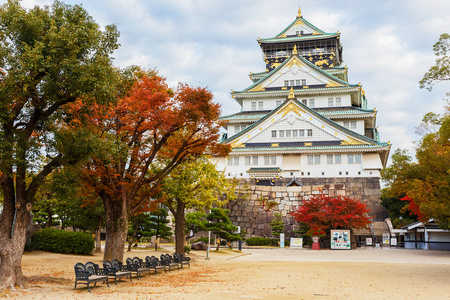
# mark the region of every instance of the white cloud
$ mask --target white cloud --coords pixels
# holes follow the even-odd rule
[[[171,86],[176,86],[180,82],[208,87],[214,94],[216,101],[222,104],[223,114],[237,113],[240,108],[228,93],[232,90],[241,90],[252,84],[247,73],[263,71],[265,67],[256,39],[275,36],[296,18],[299,3],[302,5],[302,14],[308,21],[327,32],[341,31],[341,41],[344,47],[344,58],[349,70],[350,83],[362,83],[369,101],[369,107],[378,109],[377,120],[382,140],[390,140],[394,148],[407,148],[414,154],[412,141],[420,138],[414,134],[414,127],[418,126],[423,115],[428,111],[441,112],[445,95],[450,89],[448,83],[440,83],[431,93],[418,88],[418,82],[435,60],[431,47],[443,32],[449,32],[450,24],[450,1],[434,0],[382,1],[368,1],[352,0],[337,2],[333,0],[309,1],[286,0],[282,2],[246,0],[167,0],[163,1],[113,0],[80,1],[68,0],[69,4],[81,3],[100,25],[115,23],[121,33],[120,42],[122,46],[116,53],[116,64],[122,67],[133,64],[151,68],[157,68]],[[52,2],[44,0],[23,0],[21,4],[28,8]]]

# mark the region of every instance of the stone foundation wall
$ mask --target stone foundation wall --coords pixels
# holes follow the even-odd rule
[[[302,178],[301,182],[304,186],[288,187],[284,185],[272,186],[262,186],[256,185],[250,180],[247,182],[250,186],[252,192],[249,200],[241,201],[230,205],[230,218],[235,226],[239,226],[247,232],[247,237],[254,236],[263,236],[272,237],[270,223],[275,213],[281,213],[285,226],[285,233],[287,238],[293,236],[293,231],[298,230],[298,225],[297,221],[293,220],[289,213],[299,206],[312,195],[318,194],[320,190],[331,197],[340,195],[355,199],[367,204],[368,208],[372,210],[368,213],[374,221],[383,220],[387,217],[387,213],[384,207],[381,206],[379,198],[381,193],[379,178],[364,178],[359,177],[355,178]],[[269,202],[276,203],[270,210],[267,206]]]

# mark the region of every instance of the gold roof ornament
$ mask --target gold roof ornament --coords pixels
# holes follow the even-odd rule
[[[298,53],[297,49],[297,45],[294,45],[294,47],[292,53],[293,55],[297,55]]]
[[[301,12],[301,8],[299,5],[298,14],[298,18],[301,18],[302,17]]]
[[[295,99],[295,95],[293,89],[293,88],[292,86],[289,94],[288,99]]]

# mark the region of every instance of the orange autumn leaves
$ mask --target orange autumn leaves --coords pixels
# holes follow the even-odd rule
[[[93,191],[103,190],[112,197],[123,197],[124,193],[133,203],[131,207],[132,213],[147,207],[149,198],[158,192],[157,185],[174,167],[188,157],[209,154],[223,154],[229,151],[228,147],[219,143],[219,129],[221,125],[218,121],[220,106],[212,101],[213,97],[210,91],[199,87],[195,88],[180,83],[175,92],[168,87],[163,77],[155,76],[145,76],[137,80],[129,91],[112,106],[101,106],[97,105],[86,107],[79,101],[70,108],[78,115],[72,124],[83,124],[95,131],[103,146],[86,166],[84,178]]]

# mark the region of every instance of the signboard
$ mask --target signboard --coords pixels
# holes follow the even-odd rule
[[[303,238],[290,238],[290,248],[302,248],[303,246]]]
[[[371,237],[366,237],[366,245],[371,246],[373,245],[373,242]]]
[[[390,245],[390,242],[389,233],[383,233],[382,236],[383,241],[383,245]]]
[[[331,249],[346,250],[350,250],[351,248],[350,234],[350,230],[331,230]]]
[[[280,248],[284,248],[285,246],[285,235],[284,233],[280,233]]]
[[[397,246],[397,238],[396,237],[392,237],[391,240],[391,244],[389,245],[393,246]]]

